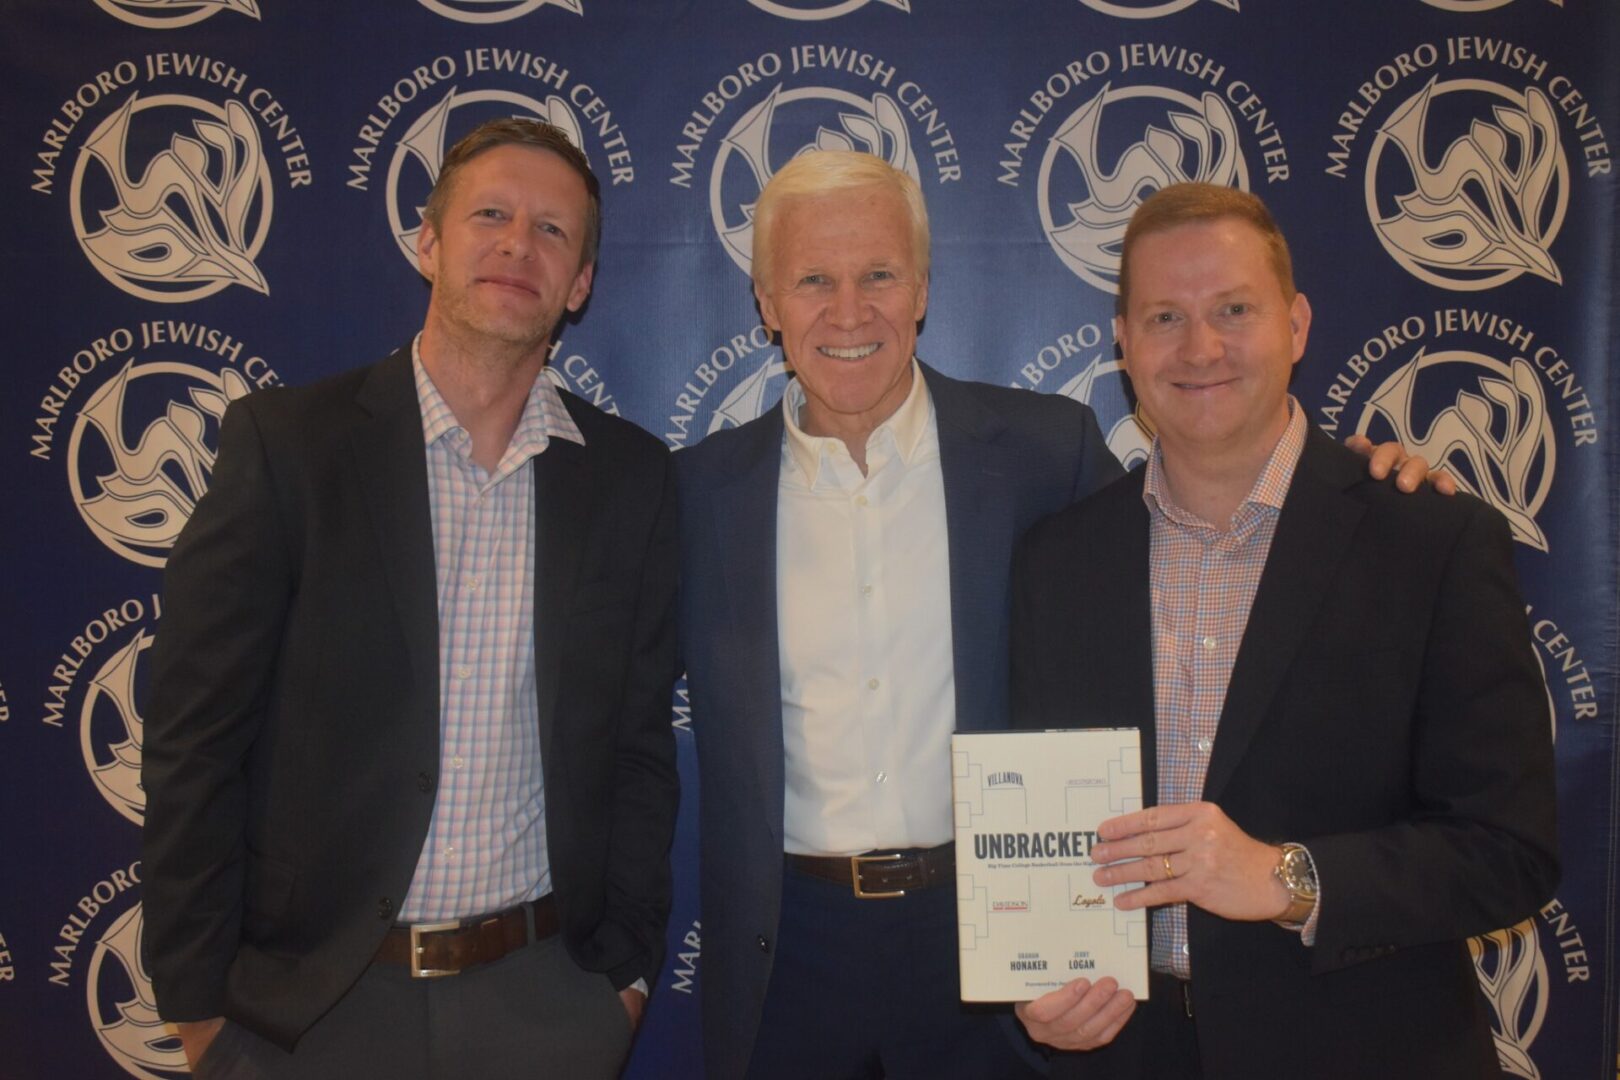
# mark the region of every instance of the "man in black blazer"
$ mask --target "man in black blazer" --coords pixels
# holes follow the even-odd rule
[[[1502,516],[1474,498],[1401,497],[1309,424],[1286,387],[1307,340],[1311,307],[1294,288],[1285,242],[1259,199],[1229,189],[1179,184],[1145,201],[1127,231],[1117,331],[1136,396],[1158,431],[1150,464],[1034,528],[1015,561],[1012,674],[1014,721],[1026,727],[1141,726],[1147,807],[1100,826],[1098,884],[1143,883],[1116,898],[1120,908],[1153,908],[1151,1000],[1138,1006],[1109,979],[1081,980],[1018,1009],[1033,1036],[1068,1051],[1053,1073],[1080,1076],[1482,1077],[1500,1073],[1465,939],[1530,917],[1556,885],[1553,765],[1544,694],[1512,568],[1510,532]]]
[[[616,1076],[660,961],[671,892],[668,854],[678,793],[668,701],[674,674],[675,527],[667,453],[653,437],[558,390],[541,372],[558,318],[581,307],[591,286],[599,218],[599,189],[582,156],[557,130],[533,121],[496,120],[450,150],[425,214],[417,256],[433,292],[418,340],[380,363],[303,389],[259,393],[235,403],[224,418],[215,477],[169,559],[144,744],[146,949],[160,1014],[178,1025],[190,1062],[203,1076],[530,1076],[541,1061],[566,1076]]]

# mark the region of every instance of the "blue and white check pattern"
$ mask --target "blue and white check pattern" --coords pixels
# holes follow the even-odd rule
[[[1290,421],[1228,529],[1216,527],[1174,503],[1166,487],[1161,449],[1156,439],[1145,473],[1143,497],[1150,513],[1150,569],[1159,803],[1166,804],[1200,801],[1232,671],[1293,474],[1305,442],[1304,411],[1290,398]],[[1184,979],[1191,978],[1185,902],[1153,908],[1150,967]]]
[[[487,472],[472,460],[471,435],[460,425],[422,365],[417,345],[413,345],[413,364],[423,423],[437,581],[441,702],[439,782],[431,825],[399,918],[403,922],[441,921],[499,910],[550,892],[534,664],[534,459],[557,437],[584,444],[553,383],[544,375],[536,379],[515,432],[495,471]]]

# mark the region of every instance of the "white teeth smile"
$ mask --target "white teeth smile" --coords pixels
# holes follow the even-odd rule
[[[828,357],[845,360],[857,360],[873,354],[880,347],[879,343],[871,343],[866,345],[844,348],[825,346],[818,347],[818,351]]]

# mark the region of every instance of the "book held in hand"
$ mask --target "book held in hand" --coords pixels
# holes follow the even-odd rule
[[[1109,975],[1141,1001],[1148,997],[1147,912],[1116,910],[1113,895],[1136,885],[1105,887],[1094,884],[1091,851],[1099,822],[1143,807],[1139,730],[1127,729],[958,733],[952,737],[953,791],[962,1001],[1005,1002],[1032,1000],[1081,976],[1093,981]]]

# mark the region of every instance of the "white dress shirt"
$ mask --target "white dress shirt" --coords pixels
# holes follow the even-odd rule
[[[805,392],[793,381],[783,398],[785,425],[777,517],[777,587],[785,762],[785,850],[790,853],[839,855],[902,847],[934,846],[952,840],[949,738],[956,722],[947,531],[937,421],[920,369],[913,359],[911,392],[896,412],[867,439],[865,477],[840,439],[807,435],[797,423]]]

